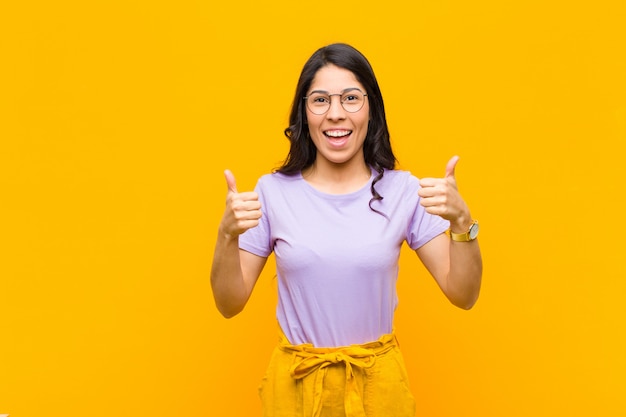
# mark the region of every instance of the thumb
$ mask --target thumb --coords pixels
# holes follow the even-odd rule
[[[232,172],[229,170],[225,170],[224,173],[228,189],[228,191],[233,193],[237,193],[236,181],[234,176]]]
[[[448,162],[446,168],[446,172],[445,177],[447,178],[451,177],[455,180],[455,168],[460,158],[459,156],[453,156]]]

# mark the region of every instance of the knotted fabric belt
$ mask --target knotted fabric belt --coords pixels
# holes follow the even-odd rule
[[[322,394],[327,368],[332,365],[341,363],[345,364],[346,377],[345,396],[344,400],[346,417],[366,417],[362,399],[359,393],[353,370],[355,366],[364,369],[373,367],[377,357],[387,352],[398,345],[394,333],[384,335],[376,341],[365,344],[334,348],[317,348],[309,344],[291,345],[281,331],[279,347],[282,351],[294,354],[294,361],[290,369],[291,375],[296,381],[314,373],[314,382],[313,417],[319,417],[322,410]]]

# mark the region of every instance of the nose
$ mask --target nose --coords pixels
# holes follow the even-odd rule
[[[328,110],[326,115],[328,119],[334,120],[341,119],[345,118],[345,110],[341,102],[341,97],[339,94],[335,95],[334,94],[329,96],[330,100],[330,106]],[[333,100],[334,95],[338,99]]]

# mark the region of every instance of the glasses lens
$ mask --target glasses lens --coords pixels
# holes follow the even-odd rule
[[[357,112],[363,107],[364,101],[364,94],[356,90],[355,90],[342,94],[341,98],[341,102],[344,109],[348,112]]]
[[[328,95],[319,93],[314,93],[307,97],[307,106],[312,113],[320,115],[326,113],[330,107],[330,98]]]

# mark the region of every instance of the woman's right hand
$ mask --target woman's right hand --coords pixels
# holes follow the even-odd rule
[[[222,234],[229,238],[235,238],[249,229],[257,226],[262,215],[260,204],[257,192],[248,192],[238,193],[235,178],[230,170],[226,170],[224,173],[228,189],[226,200],[226,208],[219,227]]]
[[[219,227],[219,234],[215,247],[211,272],[211,282],[214,298],[218,309],[224,317],[232,317],[242,311],[266,262],[266,258],[255,255],[239,248],[238,236],[247,230],[258,225],[262,214],[260,201],[256,192],[250,192],[238,193],[234,176],[230,171],[226,169],[225,176],[228,189],[226,201],[226,208]]]

